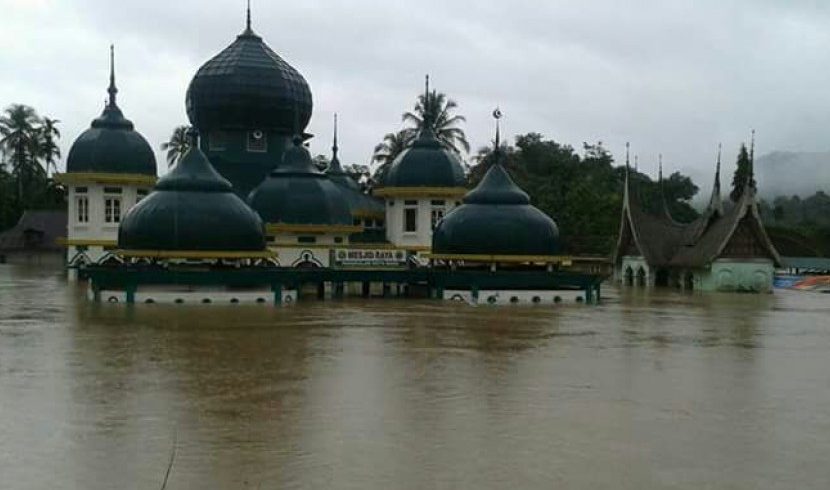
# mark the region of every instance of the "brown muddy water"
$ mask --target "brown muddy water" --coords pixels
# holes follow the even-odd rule
[[[320,488],[367,489],[469,488],[474,489],[623,488],[830,489],[830,295],[781,291],[769,296],[730,295],[624,294],[607,287],[602,306],[518,307],[478,307],[422,301],[385,300],[308,303],[280,309],[269,307],[187,307],[92,305],[58,273],[0,266],[0,489],[158,489],[174,446],[177,450],[168,489]]]

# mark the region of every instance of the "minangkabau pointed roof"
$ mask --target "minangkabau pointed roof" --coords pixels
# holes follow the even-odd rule
[[[614,262],[618,263],[627,252],[628,240],[632,240],[647,263],[652,266],[703,267],[720,257],[742,220],[747,219],[766,256],[777,266],[781,263],[780,257],[766,233],[759,213],[753,177],[748,178],[741,199],[728,211],[724,212],[721,198],[720,177],[720,155],[719,151],[714,187],[706,210],[693,222],[686,224],[677,223],[670,217],[651,215],[645,212],[631,188],[627,164],[626,171],[622,216],[618,241],[614,254]]]

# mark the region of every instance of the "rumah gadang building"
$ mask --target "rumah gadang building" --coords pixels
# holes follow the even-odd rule
[[[186,108],[192,127],[189,133],[190,149],[168,173],[159,179],[153,151],[116,105],[114,63],[110,79],[109,100],[101,117],[72,146],[66,172],[58,177],[68,188],[70,204],[66,246],[71,275],[90,278],[91,297],[102,301],[136,303],[285,303],[294,301],[311,285],[318,296],[371,295],[418,295],[476,303],[590,301],[598,299],[602,275],[568,272],[569,258],[561,256],[558,229],[552,219],[534,207],[498,161],[477,188],[469,192],[461,160],[427,126],[392,163],[383,180],[369,194],[345,172],[339,160],[336,121],[331,162],[326,172],[315,168],[306,145],[311,136],[305,130],[313,111],[312,93],[306,80],[253,31],[249,9],[245,29],[230,45],[199,68],[186,91]]]
[[[662,195],[660,212],[653,214],[647,212],[641,202],[637,188],[630,182],[627,164],[619,235],[613,258],[615,279],[624,286],[645,288],[666,287],[705,291],[772,293],[775,269],[782,266],[782,260],[767,234],[759,212],[754,171],[754,149],[750,153],[750,173],[746,180],[740,199],[729,208],[725,208],[721,194],[720,172],[721,163],[718,157],[712,192],[707,207],[699,217],[690,223],[679,223],[672,216]],[[662,193],[662,165],[658,182]]]

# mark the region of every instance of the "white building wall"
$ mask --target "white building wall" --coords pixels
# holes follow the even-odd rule
[[[432,240],[432,210],[441,210],[445,216],[460,203],[454,198],[449,198],[441,196],[426,197],[406,199],[389,197],[386,201],[386,226],[387,240],[398,247],[431,248]],[[416,232],[405,232],[405,208],[417,208],[416,215]],[[443,200],[443,205],[432,203]],[[415,203],[414,205],[406,203]]]
[[[67,250],[67,262],[70,267],[75,267],[83,263],[97,263],[108,256],[107,249],[117,243],[119,223],[129,210],[143,197],[139,195],[139,191],[150,192],[150,186],[87,183],[68,185],[68,193]],[[105,202],[107,198],[120,200],[120,215],[118,221],[107,222]],[[89,219],[85,222],[80,222],[79,201],[86,197],[88,204],[87,215]],[[109,189],[120,189],[121,193],[113,192],[105,192]],[[87,192],[78,192],[80,188],[84,188]]]

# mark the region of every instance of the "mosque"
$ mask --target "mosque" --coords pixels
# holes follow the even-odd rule
[[[368,194],[344,171],[339,161],[336,121],[331,161],[325,172],[315,167],[305,143],[312,137],[304,131],[312,116],[312,93],[304,77],[270,48],[252,29],[249,7],[246,27],[227,48],[200,66],[185,94],[191,148],[169,172],[158,179],[154,151],[118,107],[113,53],[107,100],[103,113],[71,145],[65,172],[56,178],[68,188],[69,218],[66,242],[70,277],[88,281],[93,300],[130,303],[290,303],[311,287],[319,297],[418,295],[477,303],[557,303],[565,301],[597,302],[602,275],[570,270],[571,260],[561,255],[557,223],[534,206],[500,162],[497,128],[496,161],[476,188],[468,190],[463,165],[456,154],[443,146],[430,128],[422,129],[412,145],[393,161],[383,180]]]

